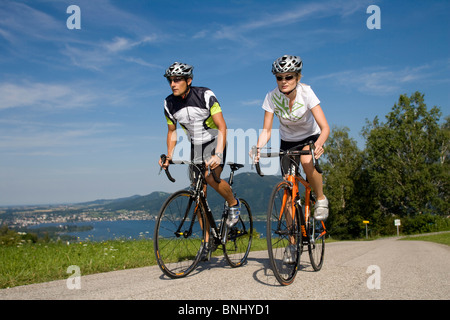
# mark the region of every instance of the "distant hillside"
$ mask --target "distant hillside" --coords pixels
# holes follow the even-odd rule
[[[265,215],[267,210],[267,206],[273,187],[281,180],[281,176],[268,176],[260,177],[257,173],[251,172],[245,172],[240,174],[236,174],[234,178],[233,189],[237,196],[246,200],[249,204],[252,210],[253,216],[260,215]],[[223,207],[223,198],[209,186],[208,193],[208,201],[213,212],[220,217]]]
[[[144,196],[135,195],[130,197],[117,199],[103,200],[98,200],[90,202],[82,203],[77,205],[85,205],[92,208],[97,207],[107,210],[113,211],[122,210],[127,210],[132,211],[143,210],[154,214],[158,213],[159,210],[164,202],[170,194],[170,193],[156,191]]]
[[[77,221],[77,217],[81,217],[99,219],[105,220],[109,219],[113,220],[119,217],[123,219],[143,218],[147,219],[156,216],[165,200],[170,196],[170,193],[162,192],[157,191],[144,196],[136,195],[124,198],[110,199],[101,199],[93,201],[67,205],[55,205],[8,208],[0,212],[0,224],[4,223],[19,226],[26,226],[38,223],[45,223],[67,221]],[[267,176],[261,177],[253,172],[244,172],[235,175],[233,192],[237,193],[237,197],[244,198],[250,204],[254,219],[265,219],[268,203],[273,187],[281,180],[281,176]],[[224,200],[217,192],[208,186],[208,202],[213,212],[215,219],[220,219],[223,210]],[[173,192],[178,191],[174,189]]]
[[[275,184],[282,180],[280,176],[267,176],[261,177],[255,173],[251,172],[243,172],[245,173],[236,174],[234,178],[233,191],[237,193],[237,197],[244,198],[250,204],[253,215],[265,215],[267,210],[267,206],[271,192]],[[111,200],[101,200],[85,203],[83,204],[92,207],[98,206],[111,211],[122,210],[144,210],[154,214],[158,212],[164,202],[171,193],[162,192],[154,192],[148,195],[142,196],[137,195],[130,197]],[[209,187],[207,196],[209,204],[214,213],[216,218],[219,218],[222,211],[224,200],[213,188]]]

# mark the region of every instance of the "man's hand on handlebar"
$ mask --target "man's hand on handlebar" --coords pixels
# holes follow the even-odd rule
[[[167,169],[169,165],[169,162],[171,159],[172,158],[164,155],[161,155],[158,163],[162,170],[163,169]]]
[[[205,162],[206,166],[211,168],[209,169],[213,170],[215,169],[221,164],[221,160],[218,155],[213,155],[209,160]]]

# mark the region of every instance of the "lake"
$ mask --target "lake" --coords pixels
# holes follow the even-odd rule
[[[95,242],[108,240],[121,239],[125,240],[140,239],[152,239],[155,225],[155,220],[123,220],[119,221],[98,221],[88,222],[66,223],[52,223],[35,225],[30,229],[48,226],[66,225],[85,226],[91,226],[94,228],[87,231],[64,233],[65,234],[77,237],[81,241],[95,241]],[[266,221],[254,221],[253,225],[257,232],[259,232],[261,237],[265,237],[266,229]]]

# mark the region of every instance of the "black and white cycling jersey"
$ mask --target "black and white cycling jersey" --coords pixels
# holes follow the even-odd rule
[[[205,144],[215,139],[218,133],[217,127],[212,119],[212,115],[222,112],[221,108],[217,99],[213,92],[209,89],[204,87],[191,87],[188,95],[184,98],[172,94],[167,97],[164,102],[164,111],[166,118],[168,124],[174,124],[179,123],[185,131],[191,142],[195,145]]]

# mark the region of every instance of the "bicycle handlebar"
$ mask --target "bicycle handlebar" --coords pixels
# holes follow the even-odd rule
[[[198,168],[197,164],[191,161],[179,160],[169,160],[169,164],[191,164],[197,167],[203,176],[202,170],[199,169],[201,168]],[[164,169],[167,177],[171,182],[175,182],[176,181],[171,175],[169,171],[168,167]],[[220,183],[222,181],[216,175],[214,170],[209,170],[209,173],[212,173],[212,175],[216,183]],[[161,154],[160,159],[161,157],[161,162],[163,165],[166,161],[168,157],[164,154]],[[161,167],[160,171],[164,168],[162,167]]]
[[[165,167],[164,170],[167,177],[171,182],[175,182],[176,180],[172,177],[167,167],[166,169]],[[160,159],[161,159],[161,163],[164,164],[166,162],[167,158],[168,157],[164,154],[161,154]],[[161,165],[160,171],[161,172],[162,168],[163,170],[163,168]],[[173,161],[169,160],[169,164],[170,163]]]
[[[260,158],[264,157],[264,158],[284,156],[310,155],[312,155],[313,166],[314,166],[318,173],[322,174],[323,172],[322,168],[320,167],[318,159],[315,159],[314,152],[315,149],[314,142],[311,141],[305,144],[297,146],[286,151],[281,150],[278,152],[274,152],[260,153]],[[255,165],[257,173],[262,177],[264,176],[261,170],[259,162],[258,161]],[[310,145],[310,150],[292,150],[297,148],[307,146],[305,145]],[[256,151],[256,146],[252,146],[252,154],[256,156],[257,149]]]

